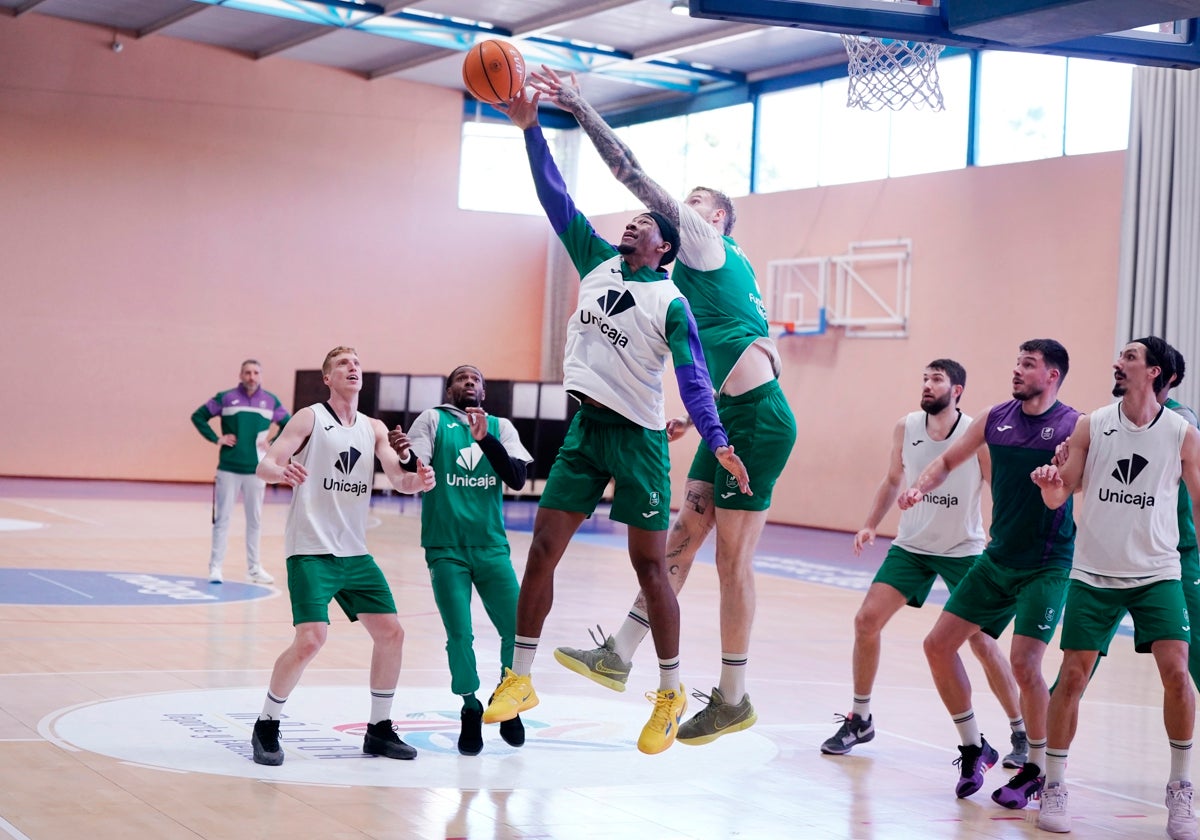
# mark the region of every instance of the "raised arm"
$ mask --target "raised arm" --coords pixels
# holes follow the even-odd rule
[[[942,484],[951,471],[976,454],[978,449],[985,444],[985,421],[976,421],[971,424],[960,438],[948,447],[944,453],[930,463],[922,472],[913,486],[901,493],[898,499],[898,506],[905,511],[921,501],[924,495]]]
[[[853,543],[854,553],[859,556],[865,544],[874,544],[877,526],[897,499],[903,487],[904,475],[902,455],[905,421],[903,416],[894,427],[892,438],[892,445],[887,472],[878,487],[863,527],[855,534]]]
[[[536,90],[547,95],[555,104],[575,117],[580,126],[592,141],[600,156],[618,180],[623,184],[648,208],[663,214],[677,226],[679,225],[679,206],[671,195],[645,173],[631,149],[619,139],[613,130],[583,96],[573,73],[565,78],[543,64],[542,73],[531,73],[531,83]]]

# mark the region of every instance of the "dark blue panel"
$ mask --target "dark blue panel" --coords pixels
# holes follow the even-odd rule
[[[906,11],[855,7],[788,0],[690,0],[691,14],[699,17],[832,32],[860,34],[908,40],[918,40],[970,48],[1008,49],[1188,69],[1200,67],[1200,46],[1197,42],[1195,19],[1188,20],[1180,37],[1163,36],[1153,33],[1098,35],[1034,47],[1023,46],[956,33],[949,28],[945,9],[904,5]]]

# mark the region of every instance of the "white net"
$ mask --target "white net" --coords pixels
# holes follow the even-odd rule
[[[911,103],[917,107],[940,111],[945,109],[937,69],[937,59],[944,47],[938,44],[842,34],[842,39],[848,54],[848,89],[847,106],[876,111],[886,108],[898,110]]]

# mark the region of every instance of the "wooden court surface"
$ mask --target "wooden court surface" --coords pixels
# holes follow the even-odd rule
[[[660,756],[641,756],[632,745],[651,708],[641,693],[657,685],[652,645],[639,649],[628,691],[619,695],[563,670],[551,657],[556,645],[586,646],[589,625],[615,632],[634,594],[634,578],[617,537],[584,534],[562,562],[533,677],[542,705],[526,714],[530,742],[519,751],[504,748],[494,727],[485,728],[485,751],[472,759],[455,752],[458,703],[449,690],[443,632],[427,582],[415,503],[377,496],[368,544],[393,585],[406,634],[405,659],[393,715],[422,753],[412,763],[360,758],[350,737],[337,760],[322,760],[329,737],[314,738],[313,752],[284,728],[285,766],[257,767],[242,752],[275,658],[292,638],[282,559],[283,491],[270,491],[264,513],[263,558],[278,582],[243,600],[142,605],[12,603],[27,576],[38,586],[65,587],[68,573],[94,572],[118,586],[204,593],[210,530],[206,487],[0,479],[0,569],[9,592],[0,591],[0,838],[491,838],[865,838],[1048,838],[1036,828],[1036,810],[1006,812],[988,798],[1009,771],[990,770],[983,790],[967,801],[954,798],[956,733],[935,692],[919,646],[939,607],[903,610],[885,631],[883,662],[872,700],[878,737],[843,757],[821,756],[819,746],[849,707],[852,623],[862,592],[794,576],[761,573],[748,687],[760,720],[752,729],[697,748],[678,744]],[[1150,656],[1137,656],[1122,635],[1086,695],[1068,772],[1074,838],[1164,838],[1163,792],[1169,763],[1158,679]],[[329,642],[307,672],[284,711],[353,728],[367,713],[368,636],[334,610]],[[719,670],[716,572],[711,563],[699,562],[682,595],[682,676],[689,689],[711,690]],[[797,558],[818,580],[853,562],[849,535],[771,526],[762,551]],[[968,653],[983,733],[1005,753],[1008,724]],[[476,601],[476,633],[485,702],[499,647],[494,632]],[[237,509],[225,569],[231,592],[244,582],[242,513]],[[510,536],[519,575],[528,543],[528,532]],[[1045,669],[1051,679],[1060,655],[1052,645]]]

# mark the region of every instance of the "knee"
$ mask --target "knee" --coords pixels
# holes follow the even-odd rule
[[[1012,660],[1011,665],[1013,676],[1019,687],[1026,689],[1044,682],[1041,671],[1041,663],[1033,661],[1027,658],[1017,658]],[[1075,680],[1078,684],[1080,693],[1087,683],[1087,673],[1074,668],[1060,676],[1060,686],[1064,676],[1068,681]]]
[[[923,648],[927,659],[931,665],[944,661],[948,656],[953,654],[946,640],[938,634],[932,632],[925,637],[923,644]]]
[[[883,623],[875,612],[864,607],[861,607],[855,616],[854,623],[854,630],[856,637],[869,637],[878,636],[881,632],[883,627]]]
[[[1191,678],[1185,663],[1171,663],[1171,665],[1163,670],[1162,679],[1165,692],[1176,695],[1191,694],[1192,690]]]
[[[293,643],[293,647],[298,657],[305,661],[310,661],[319,653],[325,641],[325,635],[316,633],[298,633]]]

